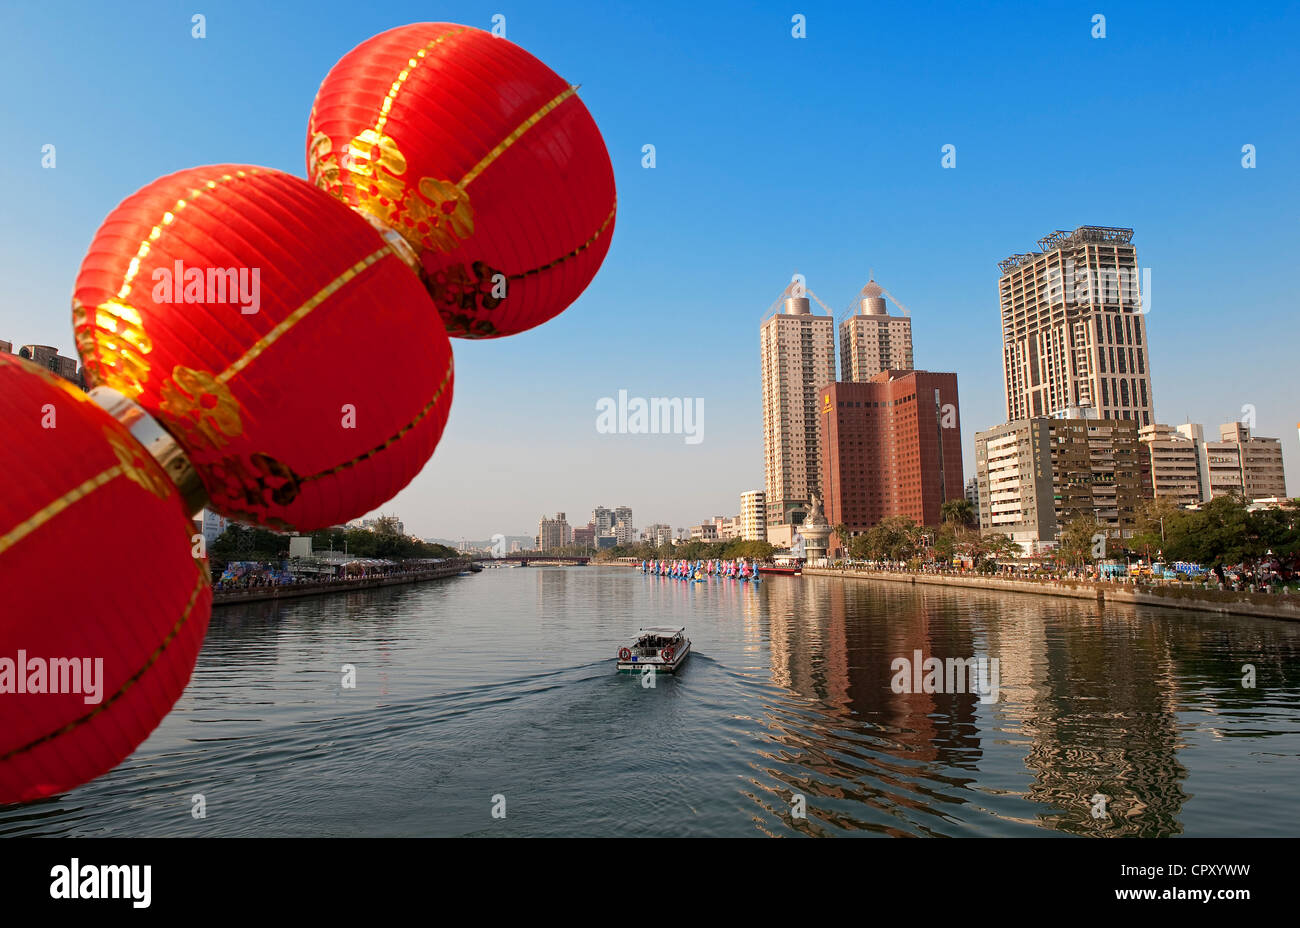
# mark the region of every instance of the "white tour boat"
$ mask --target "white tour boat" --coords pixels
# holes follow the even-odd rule
[[[642,627],[633,641],[619,650],[617,665],[619,671],[643,672],[646,666],[653,666],[656,672],[674,673],[682,664],[690,653],[691,641],[684,635],[685,627]]]

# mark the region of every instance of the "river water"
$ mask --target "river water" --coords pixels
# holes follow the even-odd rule
[[[346,594],[217,608],[194,678],[178,705],[149,740],[115,771],[67,795],[0,812],[0,835],[175,836],[667,835],[1300,836],[1300,627],[1283,622],[1024,595],[820,577],[774,577],[757,586],[721,580],[692,584],[613,567],[490,569],[474,576]],[[893,691],[894,659],[923,657],[998,659],[997,694]],[[639,676],[614,673],[615,652],[639,625],[684,624],[694,648],[681,673],[646,686]],[[355,666],[356,687],[342,686],[345,663]]]

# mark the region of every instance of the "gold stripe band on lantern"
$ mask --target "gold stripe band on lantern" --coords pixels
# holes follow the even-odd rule
[[[330,476],[357,465],[381,452],[402,438],[419,424],[437,405],[452,379],[455,360],[449,358],[448,365],[442,381],[429,401],[410,422],[383,443],[344,463],[318,473],[300,478],[300,484]]]
[[[172,377],[162,384],[160,407],[170,423],[190,430],[187,436],[190,450],[222,448],[232,437],[243,433],[242,418],[245,410],[229,385],[230,381],[351,281],[386,258],[399,258],[386,243],[336,276],[245,350],[243,354],[218,374],[177,365],[172,372]],[[197,407],[199,397],[206,394],[213,396],[214,402],[205,416],[195,425],[190,413]],[[176,463],[158,458],[165,466]],[[184,492],[187,486],[177,482]]]
[[[507,280],[519,280],[552,269],[566,261],[577,256],[594,244],[607,229],[615,217],[617,206],[617,197],[608,215],[594,234],[585,242],[577,248],[566,254],[548,263],[521,273],[507,275]]]
[[[271,345],[346,284],[387,256],[398,257],[386,243],[385,246],[362,259],[336,277],[246,350],[244,354],[216,377],[219,382],[225,383],[249,365]]]
[[[574,86],[569,86],[525,120],[499,143],[462,178],[457,186],[464,189],[528,131],[566,100],[575,94],[578,88]]]
[[[136,254],[130,262],[122,284],[116,296],[118,300],[124,301],[129,297],[141,263],[151,249],[152,244],[160,238],[164,228],[174,222],[180,212],[205,193],[233,180],[261,173],[255,169],[248,171],[239,170],[232,174],[225,174],[217,179],[210,179],[199,187],[191,189],[187,198],[178,199],[172,208],[163,215],[138,248]]]
[[[124,274],[122,283],[114,297],[96,306],[93,312],[74,299],[73,316],[78,349],[85,361],[94,361],[85,365],[92,386],[108,386],[132,399],[143,392],[142,378],[147,377],[150,369],[146,356],[152,352],[152,343],[144,329],[141,314],[129,301],[141,265],[163,233],[187,206],[206,193],[234,180],[258,174],[259,170],[251,169],[221,175],[193,188],[162,215],[138,247]]]
[[[107,392],[129,404],[133,413],[139,411],[143,423],[135,423],[129,415],[116,415],[119,425],[128,430],[128,438],[108,427],[103,428],[104,438],[116,455],[119,463],[109,467],[53,500],[0,536],[0,555],[35,532],[62,513],[119,477],[124,477],[161,500],[165,499],[174,488],[188,507],[195,499],[185,494],[186,489],[196,477],[183,468],[192,468],[175,443],[155,420],[133,403],[104,388],[96,388],[88,401],[98,405],[111,415],[119,412],[96,394]],[[168,439],[168,451],[159,452],[153,439],[153,430]],[[199,496],[198,507],[191,514],[206,505],[206,496]],[[152,431],[136,427],[143,424],[150,427]],[[196,484],[199,494],[203,494],[201,484]]]
[[[338,169],[350,176],[361,202],[349,204],[353,210],[363,215],[389,243],[395,254],[427,285],[418,255],[429,249],[445,251],[473,235],[473,209],[467,187],[539,122],[576,94],[579,86],[569,85],[514,128],[455,183],[431,177],[407,178],[407,160],[393,140],[384,135],[391,107],[412,69],[419,63],[413,57],[391,86],[374,126],[358,135],[347,146],[352,155],[344,166],[330,152],[330,143],[325,135],[313,136],[313,145],[323,145],[321,157],[325,162],[334,157]],[[400,229],[396,220],[400,210],[410,210],[416,220],[433,224],[424,234]],[[374,184],[392,199],[376,201],[359,192]],[[444,34],[416,54],[418,58],[441,41],[466,29]],[[330,191],[331,182],[323,171],[314,178],[318,186]],[[429,202],[435,204],[430,214]]]
[[[392,105],[412,71],[422,62],[429,52],[449,38],[471,31],[469,27],[464,27],[446,32],[439,35],[417,51],[414,56],[408,60],[407,67],[400,72],[380,106],[380,114],[375,126],[376,135],[382,136],[382,131],[387,122]]]
[[[125,469],[119,464],[106,469],[43,507],[31,516],[0,537],[0,554],[36,530],[79,501],[123,474]]]
[[[138,311],[127,302],[144,258],[184,208],[206,192],[228,182],[261,173],[255,169],[225,174],[194,188],[165,213],[137,249],[115,297],[95,308],[93,314],[74,300],[74,324],[79,327],[78,344],[83,355],[96,359],[88,369],[95,384],[90,396],[132,432],[133,436],[145,446],[180,492],[191,515],[208,503],[205,489],[187,455],[156,419],[133,400],[144,390],[140,379],[148,374],[149,364],[143,359],[152,349]],[[340,273],[257,341],[219,375],[191,372],[223,386],[346,284],[389,255],[402,259],[388,243]],[[124,363],[124,370],[104,366],[101,349]],[[181,368],[177,368],[164,383],[164,398]],[[240,404],[230,397],[236,416]],[[93,376],[98,368],[104,376]]]
[[[180,617],[141,667],[134,673],[111,695],[89,712],[53,731],[0,755],[0,763],[4,763],[15,757],[69,733],[89,722],[109,708],[128,691],[155,664],[189,619],[199,595],[208,584],[204,572],[200,570],[194,587]]]

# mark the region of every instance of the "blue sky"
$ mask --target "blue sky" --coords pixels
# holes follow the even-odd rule
[[[0,339],[51,344],[73,354],[68,294],[97,224],[122,199],[157,176],[197,164],[247,161],[303,175],[304,126],[317,85],[338,58],[370,35],[407,22],[441,20],[490,28],[493,14],[505,15],[507,34],[581,89],[611,151],[619,192],[618,227],[601,273],[573,308],[538,330],[496,342],[456,342],[457,392],[443,444],[415,482],[386,507],[421,535],[456,537],[535,533],[539,515],[561,510],[583,523],[594,505],[632,505],[638,527],[658,520],[680,526],[738,511],[740,491],[763,486],[758,322],[796,269],[836,312],[849,305],[869,270],[913,313],[917,367],[959,373],[966,473],[973,472],[973,432],[1004,421],[995,263],[1055,229],[1090,224],[1134,227],[1140,265],[1151,268],[1153,307],[1148,319],[1156,415],[1163,422],[1203,421],[1210,431],[1254,405],[1260,434],[1282,438],[1291,495],[1300,494],[1296,268],[1300,196],[1296,91],[1300,10],[1295,4],[954,4],[505,3],[269,4],[249,3],[12,4],[0,3],[0,70],[5,86],[4,204],[0,213]],[[595,430],[596,402],[625,388],[631,395],[704,398],[704,441],[688,446],[680,435],[601,435]],[[207,16],[207,39],[190,38],[192,13]],[[41,169],[41,145],[57,145],[57,168]],[[942,145],[956,145],[957,169],[940,168]],[[642,144],[656,145],[657,167],[641,168]],[[1242,145],[1256,146],[1258,167],[1242,169]],[[807,39],[791,37],[793,14],[806,16]],[[1106,15],[1106,38],[1092,39],[1092,15]]]

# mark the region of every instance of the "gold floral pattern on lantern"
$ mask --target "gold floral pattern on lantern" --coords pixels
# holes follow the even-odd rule
[[[339,169],[331,140],[325,133],[315,132],[311,138],[308,158],[309,176],[314,177],[317,187],[330,192],[339,186]]]
[[[451,313],[443,312],[442,317],[447,333],[451,336],[469,339],[497,337],[500,333],[494,324],[490,320],[477,318],[461,313]]]
[[[455,37],[470,32],[470,27],[457,27],[437,35],[412,53],[395,77],[378,109],[374,126],[359,133],[341,153],[334,150],[332,139],[316,128],[316,106],[313,102],[308,131],[311,140],[308,157],[309,177],[326,192],[339,196],[345,174],[355,190],[355,209],[397,233],[418,252],[427,249],[449,250],[473,232],[473,215],[466,188],[468,180],[458,185],[428,177],[411,184],[412,178],[407,178],[408,162],[395,141],[384,132],[395,102],[411,75],[438,46]]]
[[[406,160],[393,140],[370,128],[353,139],[342,152],[327,151],[321,156],[322,163],[333,165],[336,187],[345,174],[355,190],[357,210],[373,216],[390,228],[398,228],[400,216],[409,193],[402,177],[407,171]],[[329,176],[325,174],[318,178],[318,184]],[[321,184],[328,192],[332,188]]]
[[[186,431],[191,448],[213,449],[223,447],[230,438],[242,434],[243,429],[239,405],[228,386],[208,371],[197,371],[178,365],[173,370],[172,378],[162,384],[160,408],[170,417],[170,421]]]
[[[406,177],[408,166],[407,161],[394,139],[373,128],[362,131],[342,152],[334,150],[331,138],[318,131],[312,136],[309,155],[309,172],[318,187],[332,194],[338,194],[346,177],[353,187],[357,211],[374,218],[384,227],[395,231],[418,251],[431,249],[444,252],[452,250],[474,233],[474,211],[465,185],[429,177],[420,178],[413,190]]]
[[[79,299],[73,299],[73,318],[77,349],[83,360],[89,384],[107,386],[130,398],[137,398],[142,392],[151,369],[145,357],[153,351],[152,341],[144,330],[142,313],[129,302],[138,277],[151,252],[177,218],[195,200],[225,184],[260,173],[256,168],[212,177],[191,189],[167,208],[136,249],[123,274],[122,282],[114,297],[98,304],[91,314]]]
[[[404,221],[413,227],[423,244],[441,251],[451,251],[474,233],[474,215],[468,192],[461,186],[448,181],[425,177],[419,181],[417,195],[408,196]]]
[[[139,396],[151,368],[146,358],[153,350],[152,341],[144,330],[141,314],[136,308],[121,300],[109,300],[89,311],[81,303],[73,301],[73,322],[78,353],[90,363],[85,367],[92,386],[104,385],[132,398]]]
[[[395,140],[368,128],[350,142],[341,152],[334,151],[334,144],[325,133],[314,133],[307,161],[309,173],[321,190],[338,196],[345,176],[356,196],[356,211],[374,218],[382,226],[395,231],[416,250],[450,251],[474,233],[474,211],[465,185],[423,176],[413,189],[406,183],[407,161]]]
[[[161,499],[165,499],[174,488],[170,481],[139,443],[129,443],[113,431],[105,427],[103,434],[117,457],[122,474],[130,480]]]
[[[387,218],[390,225],[395,221],[409,193],[405,182],[401,179],[407,170],[407,162],[394,140],[368,128],[353,139],[341,158],[335,158],[340,168],[348,172],[356,189],[361,208]]]

